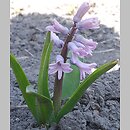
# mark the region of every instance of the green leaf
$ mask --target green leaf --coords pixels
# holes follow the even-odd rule
[[[33,98],[27,94],[26,93],[26,88],[29,84],[30,86],[30,84],[22,68],[18,62],[17,61],[14,55],[12,54],[10,54],[10,64],[12,69],[14,73],[20,89],[24,98],[26,102],[26,103],[34,116],[36,119],[35,108],[34,109],[35,101],[34,103]]]
[[[42,52],[41,63],[39,72],[38,83],[38,93],[47,97],[50,98],[50,96],[48,88],[48,72],[49,62],[50,56],[52,49],[52,42],[50,40],[50,32],[48,32],[46,38],[44,45],[43,51]]]
[[[71,68],[74,70],[70,73],[64,73],[63,81],[62,88],[62,99],[64,99],[70,97],[79,85],[80,81],[80,75],[79,68],[77,66],[73,65],[71,65]]]
[[[13,71],[15,75],[17,81],[19,85],[19,87],[26,102],[26,103],[28,106],[33,115],[39,124],[44,123],[42,124],[48,123],[51,117],[51,115],[53,112],[53,105],[51,100],[44,96],[42,96],[39,94],[35,93],[35,91],[30,87],[26,87],[31,85],[30,84],[22,68],[13,55],[12,53],[10,56],[10,64]],[[26,92],[27,90],[27,94]]]
[[[66,114],[71,111],[81,97],[89,86],[99,77],[106,72],[116,65],[118,62],[119,61],[114,60],[116,61],[112,61],[103,65],[100,67],[85,79],[76,90],[70,98],[61,109],[57,115],[56,120],[58,123],[60,119]]]
[[[27,94],[33,99],[35,105],[33,106],[35,109],[35,111],[36,119],[39,124],[45,124],[43,125],[47,124],[50,124],[52,116],[53,116],[53,105],[52,101],[48,98],[37,93],[33,90],[32,86],[28,86],[26,89]]]
[[[17,61],[14,55],[12,54],[10,54],[10,65],[16,77],[16,79],[19,85],[19,87],[22,92],[26,92],[26,86],[28,86],[30,84],[23,70],[22,69],[22,68],[18,62]]]

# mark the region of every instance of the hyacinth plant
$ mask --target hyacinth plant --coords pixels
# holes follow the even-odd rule
[[[99,77],[117,64],[118,60],[111,61],[103,65],[96,69],[97,63],[92,63],[88,64],[83,62],[83,58],[89,58],[92,54],[93,51],[97,46],[99,44],[91,39],[87,39],[78,33],[79,29],[80,30],[96,29],[100,27],[98,18],[91,18],[82,20],[82,18],[88,10],[89,10],[90,6],[88,2],[84,2],[79,8],[77,12],[73,18],[73,26],[69,29],[60,24],[57,20],[53,20],[52,25],[46,27],[47,33],[41,58],[41,62],[38,80],[37,87],[37,91],[34,90],[33,87],[28,80],[22,68],[18,62],[13,54],[10,55],[10,61],[11,67],[16,77],[19,87],[28,106],[33,115],[39,124],[43,124],[48,128],[51,124],[59,122],[62,117],[66,114],[71,111],[81,97],[89,86]],[[61,52],[58,56],[57,54],[55,63],[49,64],[50,56],[52,49],[53,45],[58,47],[56,48],[61,48]],[[48,75],[52,75],[52,73],[55,77],[54,90],[53,97],[50,96],[49,90],[48,79]],[[60,32],[64,37],[65,35],[65,40],[63,41],[57,36]],[[60,101],[66,99],[63,105]]]

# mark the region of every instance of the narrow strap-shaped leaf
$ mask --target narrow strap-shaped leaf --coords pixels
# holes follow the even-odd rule
[[[49,122],[50,119],[49,119],[53,111],[53,105],[51,100],[46,97],[31,91],[28,86],[30,86],[30,84],[22,68],[18,62],[17,61],[15,57],[15,55],[14,57],[12,53],[10,56],[10,64],[13,71],[15,75],[17,81],[19,85],[19,87],[26,102],[26,103],[28,106],[33,115],[39,124],[44,123],[44,124]],[[27,92],[29,93],[26,93],[26,91],[27,89],[28,90]]]
[[[18,62],[17,61],[14,55],[12,54],[10,54],[10,64],[13,71],[16,77],[18,83],[21,91],[24,92],[26,92],[26,86],[28,86],[30,84],[23,70],[22,69],[22,68]]]
[[[50,96],[48,88],[48,73],[49,61],[52,48],[52,42],[50,40],[50,32],[48,32],[45,40],[44,47],[42,53],[40,68],[38,80],[38,93],[47,97],[50,98]]]
[[[36,109],[35,110],[36,119],[39,124],[43,124],[46,125],[44,124],[49,124],[51,120],[50,118],[52,118],[53,114],[53,105],[52,101],[48,98],[39,94],[35,92],[31,89],[31,86],[28,86],[26,89],[27,94],[32,98],[33,98],[34,104],[36,105],[32,106]]]
[[[10,64],[12,69],[14,73],[20,89],[24,98],[26,102],[26,103],[34,116],[35,117],[36,117],[34,105],[35,105],[35,102],[34,102],[32,97],[27,94],[26,93],[26,88],[29,84],[30,86],[30,84],[22,68],[18,62],[17,61],[14,55],[12,54],[10,54]]]
[[[115,60],[116,61],[112,61],[103,65],[96,70],[83,81],[73,94],[70,98],[61,109],[59,113],[57,115],[56,120],[58,123],[60,119],[66,114],[71,111],[76,104],[77,102],[81,97],[87,88],[99,77],[113,67],[119,62]]]

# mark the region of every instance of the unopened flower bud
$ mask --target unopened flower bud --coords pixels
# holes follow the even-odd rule
[[[71,50],[73,54],[80,57],[84,57],[88,55],[88,53],[83,49],[85,48],[76,46],[76,42],[74,40],[73,42],[69,42],[68,44],[68,48]]]
[[[47,25],[46,30],[49,31],[56,33],[61,33],[55,29],[54,26],[48,26]]]
[[[63,41],[59,39],[59,38],[55,33],[51,32],[51,39],[58,48],[62,48],[64,43]]]
[[[73,21],[77,23],[78,22],[80,21],[85,14],[89,9],[90,7],[88,2],[86,2],[82,3],[82,4],[79,8],[77,12],[73,18]]]
[[[65,27],[58,22],[58,21],[54,19],[54,20],[52,24],[54,25],[47,26],[46,29],[47,31],[51,31],[55,33],[61,33],[65,35],[68,34],[69,30],[67,27]]]
[[[81,21],[77,23],[76,27],[81,30],[90,29],[95,29],[99,28],[100,20],[99,22],[98,18],[88,18],[90,19],[86,19]]]
[[[53,28],[54,26],[55,30],[65,35],[68,34],[69,31],[67,27],[65,27],[58,22],[58,21],[54,19],[53,24]]]
[[[83,35],[76,34],[74,39],[78,42],[82,43],[85,47],[88,47],[92,50],[94,50],[96,47],[98,43],[93,41],[92,39],[87,39],[82,36]]]

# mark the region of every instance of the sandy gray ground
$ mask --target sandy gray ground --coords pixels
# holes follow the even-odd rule
[[[85,93],[72,111],[62,118],[59,124],[59,126],[56,130],[60,129],[63,130],[120,130],[120,85],[119,87],[120,79],[120,70],[116,68],[113,72],[107,73],[102,76],[94,83],[91,86]],[[69,18],[67,19],[63,18],[53,14],[50,15],[46,14],[34,13],[25,15],[23,14],[19,14],[11,19],[10,32],[10,49],[12,53],[16,56],[23,68],[29,80],[32,84],[36,85],[39,71],[40,59],[41,53],[43,46],[43,41],[45,37],[46,32],[45,31],[45,27],[50,24],[51,21],[55,18],[61,23],[69,28],[72,24],[72,22]],[[92,38],[99,43],[96,49],[93,54],[93,57],[86,59],[89,62],[96,62],[99,66],[104,63],[111,60],[115,59],[119,59],[120,48],[119,37],[119,33],[115,32],[115,28],[113,27],[109,28],[106,24],[101,26],[99,30],[81,32],[85,37]],[[37,125],[34,118],[33,118],[24,101],[15,78],[11,69],[10,80],[10,102],[11,106],[10,115],[10,122],[11,130],[23,130],[25,129],[30,130],[45,129],[38,126]],[[55,46],[51,55],[51,61],[55,61],[55,55],[59,54],[59,50]],[[53,87],[54,77],[50,76],[50,92],[52,95]]]

